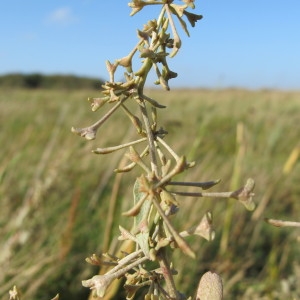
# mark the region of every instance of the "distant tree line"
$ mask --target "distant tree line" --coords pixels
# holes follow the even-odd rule
[[[73,75],[46,75],[38,73],[26,74],[17,73],[15,74],[8,74],[0,76],[0,88],[18,88],[35,89],[39,88],[52,89],[100,89],[102,84],[103,84],[103,80],[99,79],[85,77],[81,77]]]

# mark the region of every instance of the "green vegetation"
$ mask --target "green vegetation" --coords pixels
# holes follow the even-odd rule
[[[178,251],[174,254],[186,269],[175,278],[178,284],[187,292],[194,291],[203,272],[212,268],[223,277],[225,299],[288,299],[300,297],[299,279],[300,275],[299,250],[296,230],[291,228],[274,228],[262,221],[266,217],[299,221],[300,169],[299,159],[288,165],[289,158],[300,146],[297,128],[300,112],[300,93],[275,91],[215,90],[176,90],[166,92],[148,91],[151,96],[162,99],[169,111],[162,123],[169,133],[166,138],[175,148],[177,152],[186,154],[188,160],[196,160],[197,166],[188,173],[180,176],[189,176],[184,180],[204,181],[221,178],[221,183],[211,189],[215,191],[229,190],[233,187],[242,185],[248,176],[255,178],[256,210],[250,214],[233,200],[178,197],[178,201],[183,204],[176,220],[176,228],[187,227],[199,219],[199,213],[208,210],[213,211],[216,237],[213,242],[190,238],[189,243],[197,255],[197,263]],[[90,124],[92,117],[96,117],[88,111],[82,99],[97,96],[95,90],[83,90],[79,91],[2,89],[0,95],[1,152],[0,163],[0,192],[1,204],[0,299],[8,299],[8,291],[16,284],[22,292],[25,299],[49,299],[59,292],[61,299],[87,299],[89,291],[81,286],[81,281],[98,272],[83,261],[86,256],[104,249],[106,226],[111,210],[114,219],[111,236],[117,236],[121,213],[129,209],[132,204],[121,201],[132,198],[130,186],[138,172],[126,175],[119,185],[117,180],[123,176],[113,174],[113,168],[119,164],[122,154],[117,152],[108,157],[97,156],[90,153],[94,148],[116,145],[122,140],[127,141],[134,133],[127,119],[120,116],[101,127],[100,139],[88,143],[70,134],[69,129],[73,124]],[[111,207],[111,189],[117,193],[115,208]],[[132,223],[129,219],[127,224],[120,224],[126,228]]]
[[[52,89],[99,89],[104,82],[98,79],[92,78],[81,77],[73,75],[45,75],[38,73],[26,74],[16,73],[14,74],[8,74],[0,76],[0,88],[16,88],[35,89],[39,88]]]

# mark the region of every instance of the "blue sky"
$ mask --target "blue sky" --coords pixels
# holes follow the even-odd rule
[[[253,89],[266,88],[289,89],[300,89],[300,0],[277,1],[265,0],[260,1],[234,0],[197,0],[194,12],[205,17],[193,28],[189,28],[190,38],[186,37],[183,31],[179,28],[183,42],[181,52],[169,62],[171,69],[179,74],[178,78],[170,80],[170,87],[197,87],[214,88],[241,87]],[[15,72],[29,73],[38,72],[49,74],[73,74],[108,79],[104,60],[113,61],[126,55],[137,42],[136,29],[141,28],[146,21],[157,17],[158,12],[157,8],[148,8],[133,17],[129,16],[128,0],[50,0],[10,0],[0,2],[0,74]]]

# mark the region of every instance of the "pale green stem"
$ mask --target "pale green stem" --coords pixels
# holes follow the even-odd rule
[[[177,162],[179,159],[179,157],[173,150],[162,138],[158,137],[157,136],[157,140],[164,146],[175,159]]]
[[[124,148],[140,143],[147,140],[147,138],[146,137],[138,140],[134,141],[111,147],[103,148],[96,148],[98,149],[91,151],[97,154],[107,154]]]
[[[158,176],[158,168],[156,155],[155,148],[154,138],[150,123],[149,118],[147,111],[146,105],[144,101],[141,101],[140,106],[140,107],[144,122],[148,140],[150,157],[151,163],[151,168],[157,178]]]

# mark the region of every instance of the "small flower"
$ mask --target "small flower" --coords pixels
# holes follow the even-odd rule
[[[191,228],[179,234],[184,237],[191,235],[197,235],[201,236],[206,239],[206,240],[211,241],[215,238],[215,231],[213,230],[212,221],[213,221],[212,214],[211,212],[207,212],[203,217],[198,225]]]
[[[20,294],[16,286],[14,286],[12,290],[9,291],[9,300],[20,300]]]
[[[147,4],[143,1],[139,0],[132,0],[129,4],[128,2],[128,6],[132,8],[132,13],[131,11],[130,16],[132,16],[138,12],[143,9],[143,7]]]
[[[102,107],[109,99],[109,97],[97,98],[89,97],[88,100],[91,103],[92,111],[95,111]]]
[[[117,68],[117,64],[112,64],[111,62],[107,60],[106,63],[106,67],[108,71],[110,77],[110,81],[114,81],[114,74]]]
[[[170,70],[165,66],[163,66],[162,71],[162,75],[165,79],[166,80],[168,81],[170,79],[175,78],[179,75],[177,73]]]
[[[187,4],[190,8],[194,9],[195,7],[194,1],[196,0],[182,0],[183,2]]]
[[[186,16],[192,27],[195,27],[195,23],[199,20],[201,20],[203,17],[204,16],[195,14],[185,11],[182,13]]]
[[[132,73],[132,59],[135,52],[134,52],[130,54],[120,59],[119,59],[116,61],[118,65],[122,65],[121,66],[126,68],[127,70],[127,72]]]
[[[215,232],[213,229],[212,223],[213,221],[212,214],[211,212],[207,212],[203,217],[201,221],[194,231],[194,234],[199,235],[206,239],[206,240],[211,241],[213,240],[215,236]]]
[[[142,40],[147,44],[149,44],[149,40],[150,36],[148,32],[139,30],[137,30],[137,34],[140,39]]]
[[[78,128],[72,127],[71,130],[74,133],[80,136],[85,138],[87,140],[94,140],[96,136],[96,130],[93,129],[95,128],[90,127],[82,128]]]
[[[97,265],[97,266],[101,265],[102,261],[101,257],[95,254],[93,254],[93,255],[85,259],[86,261],[87,262],[92,265]]]
[[[111,89],[110,92],[110,100],[109,101],[110,103],[119,101],[120,99],[120,97],[116,95],[113,89]]]
[[[92,290],[94,290],[94,295],[98,297],[103,297],[108,287],[115,278],[116,277],[110,274],[111,275],[96,275],[91,278],[91,279],[82,281],[82,285],[85,287],[89,287]]]
[[[114,74],[115,70],[116,72],[117,65],[110,62],[111,61],[106,60],[106,67],[108,71],[110,74]]]
[[[143,31],[147,31],[149,35],[154,31],[158,30],[157,29],[157,20],[155,19],[148,21],[147,24],[144,25],[143,30]]]
[[[249,178],[246,183],[245,186],[238,190],[232,193],[231,197],[232,197],[238,200],[245,206],[247,210],[252,211],[255,209],[255,204],[253,200],[253,196],[255,195],[253,192],[255,185],[255,183],[253,179],[251,178]]]
[[[185,9],[187,8],[187,5],[183,5],[171,4],[171,6],[175,11],[178,16],[178,17],[182,17],[183,14]]]

